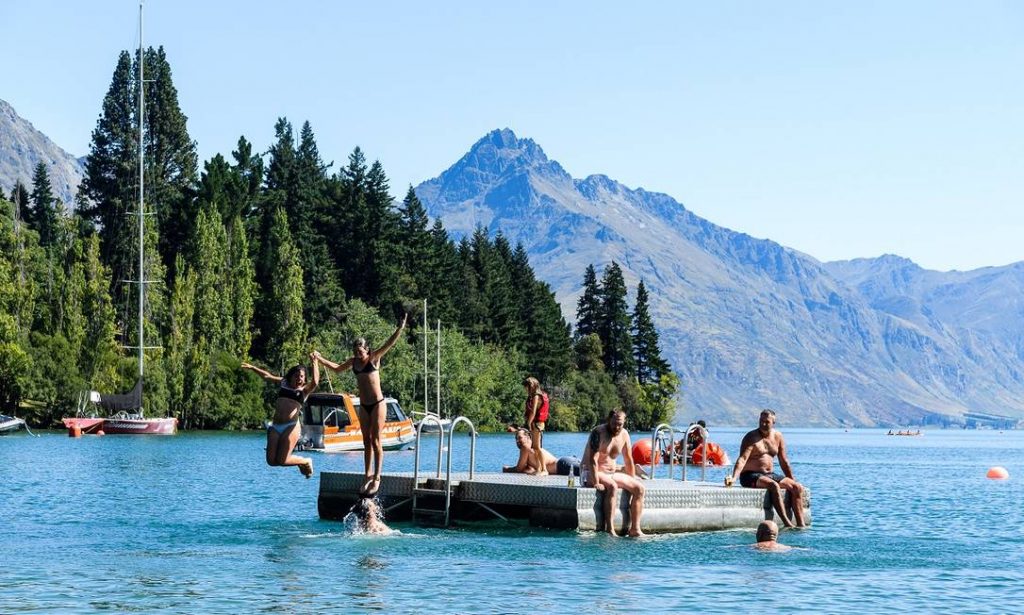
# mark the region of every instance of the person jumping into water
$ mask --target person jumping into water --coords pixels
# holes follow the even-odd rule
[[[738,476],[741,486],[749,488],[763,488],[769,492],[775,510],[786,527],[805,527],[802,498],[803,486],[794,479],[792,469],[787,458],[784,439],[781,432],[773,429],[775,422],[775,412],[770,409],[763,409],[759,417],[759,427],[747,433],[742,440],[740,448],[740,455],[736,462],[732,474],[725,478],[725,485],[730,488]],[[791,521],[785,510],[781,493],[782,488],[786,490],[789,494],[795,521]],[[773,460],[777,455],[783,474],[774,473]]]
[[[396,343],[405,327],[408,314],[403,314],[402,322],[391,336],[379,349],[371,350],[364,338],[358,338],[353,343],[353,356],[342,363],[336,363],[325,358],[317,350],[313,353],[316,359],[326,367],[336,372],[351,369],[356,378],[360,403],[358,410],[364,449],[364,472],[366,480],[359,491],[362,495],[374,496],[379,491],[382,471],[383,457],[382,437],[386,416],[386,409],[380,383],[380,361]]]
[[[302,407],[306,399],[319,385],[319,364],[315,356],[311,353],[313,376],[312,381],[307,381],[305,366],[299,365],[292,367],[283,378],[246,362],[241,363],[240,367],[254,372],[265,380],[280,385],[275,405],[275,413],[272,421],[267,430],[266,463],[271,466],[296,466],[307,479],[313,476],[313,464],[311,459],[291,454],[301,434],[300,422]]]

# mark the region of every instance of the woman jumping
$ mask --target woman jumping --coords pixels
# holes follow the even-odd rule
[[[403,315],[402,321],[394,333],[379,349],[371,350],[364,338],[357,338],[353,344],[353,357],[340,364],[330,361],[315,351],[312,355],[324,366],[336,372],[351,369],[356,378],[360,403],[358,410],[364,449],[364,469],[365,481],[360,490],[361,495],[375,496],[380,486],[383,458],[382,436],[386,417],[386,408],[381,390],[379,369],[381,359],[397,342],[406,323],[407,315]]]
[[[293,455],[292,452],[299,438],[301,431],[300,422],[303,402],[319,385],[319,366],[316,356],[311,352],[313,375],[312,381],[307,381],[305,367],[298,364],[289,370],[284,378],[248,363],[242,363],[241,368],[252,371],[267,381],[279,384],[279,388],[273,420],[267,430],[266,462],[271,466],[298,466],[299,471],[308,479],[313,476],[313,464],[311,459]]]

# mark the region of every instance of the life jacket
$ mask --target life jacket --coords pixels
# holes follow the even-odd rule
[[[541,397],[541,403],[534,418],[534,422],[545,422],[548,420],[549,412],[549,399],[547,393],[538,393],[534,395]],[[528,417],[533,401],[533,396],[530,396],[526,401],[525,417]]]

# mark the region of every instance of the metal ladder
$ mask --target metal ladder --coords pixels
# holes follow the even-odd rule
[[[471,437],[469,480],[473,479],[475,468],[475,450],[477,434],[475,427],[469,419],[463,416],[456,418],[450,425],[448,435],[448,449],[446,469],[445,484],[443,489],[429,488],[420,484],[419,473],[420,446],[422,430],[425,423],[430,422],[436,422],[439,428],[438,435],[438,445],[437,468],[434,479],[441,479],[441,458],[444,447],[444,431],[443,426],[438,418],[433,416],[426,416],[420,423],[417,429],[417,438],[413,479],[412,516],[414,523],[418,518],[429,517],[436,519],[443,518],[443,527],[447,527],[450,523],[450,515],[452,484],[451,476],[452,472],[452,446],[455,428],[462,422],[469,426]],[[419,497],[428,498],[444,498],[444,508],[436,508],[425,506],[419,506]],[[425,485],[428,479],[423,480]]]
[[[650,478],[654,480],[656,463],[660,453],[659,445],[663,440],[659,438],[662,431],[668,432],[669,436],[668,442],[669,460],[670,458],[668,479],[674,478],[675,456],[675,433],[684,433],[681,441],[684,445],[684,458],[682,464],[682,481],[686,482],[686,471],[687,465],[685,457],[685,444],[688,440],[691,432],[699,430],[702,437],[702,459],[706,461],[701,464],[701,481],[706,481],[706,467],[708,436],[707,429],[697,424],[692,425],[686,430],[663,423],[655,427],[652,431],[650,473]]]

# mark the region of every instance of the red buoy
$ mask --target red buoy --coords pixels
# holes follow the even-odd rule
[[[651,463],[651,441],[645,438],[637,441],[632,448],[632,455],[634,463],[641,465],[646,465]]]
[[[1004,480],[1009,478],[1009,473],[1004,467],[996,466],[989,469],[986,475],[988,479],[999,480]]]

